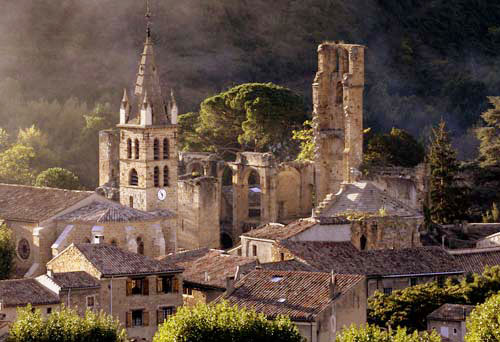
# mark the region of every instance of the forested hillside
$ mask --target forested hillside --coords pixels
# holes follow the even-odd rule
[[[377,131],[389,131],[393,126],[406,129],[421,140],[428,135],[430,126],[443,117],[451,129],[460,158],[475,156],[476,141],[468,130],[479,123],[480,115],[487,107],[487,95],[500,95],[500,2],[486,0],[285,0],[213,0],[152,0],[153,28],[157,57],[164,85],[175,88],[181,112],[196,111],[204,98],[241,83],[250,82],[273,82],[287,87],[304,96],[310,108],[311,84],[317,66],[316,47],[323,40],[341,40],[367,45],[367,83],[365,101],[365,124]],[[88,188],[96,184],[97,163],[97,130],[118,119],[118,109],[123,87],[131,87],[145,34],[144,3],[139,0],[0,0],[0,126],[9,133],[10,144],[15,144],[20,128],[26,129],[35,123],[45,138],[45,146],[53,153],[51,166],[62,166],[74,171]]]

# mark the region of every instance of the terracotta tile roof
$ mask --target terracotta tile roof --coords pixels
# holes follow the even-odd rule
[[[454,257],[458,264],[463,268],[465,272],[469,273],[483,273],[486,266],[490,266],[500,265],[500,248],[486,248],[454,250],[447,251]]]
[[[57,220],[69,222],[90,222],[95,223],[118,222],[130,222],[139,221],[158,220],[158,217],[150,213],[125,206],[117,203],[92,201],[90,204],[58,217]]]
[[[378,188],[370,182],[355,182],[357,183],[342,184],[341,190],[334,196],[332,200],[326,208],[322,210],[320,216],[332,217],[348,212],[367,213],[378,214],[382,208],[388,216],[422,216],[419,212],[411,208],[402,202],[392,197],[388,194]]]
[[[264,263],[259,265],[260,268],[266,270],[292,271],[318,272],[315,268],[307,264],[297,260],[288,260],[284,261]]]
[[[451,273],[462,273],[462,267],[443,249],[439,247],[422,247],[402,249],[384,250],[358,251],[350,242],[298,242],[287,240],[279,242],[278,246],[284,247],[299,260],[304,262],[318,270],[325,272],[332,271],[336,273],[363,274],[369,276],[385,276],[428,274]]]
[[[444,304],[427,316],[427,320],[433,319],[431,320],[448,321],[465,321],[466,319],[474,308],[475,307],[471,305],[453,304]]]
[[[226,281],[227,277],[234,276],[238,267],[242,266],[254,268],[257,262],[255,257],[245,257],[227,254],[223,251],[205,248],[172,254],[161,259],[167,262],[171,265],[175,265],[184,269],[183,277],[184,281],[199,285],[213,287],[223,290],[226,290]]]
[[[85,272],[81,271],[75,272],[53,273],[51,279],[59,286],[63,289],[71,289],[96,288],[100,287],[100,282],[95,278],[89,274]]]
[[[123,275],[139,275],[154,274],[176,272],[181,272],[182,268],[176,266],[166,262],[161,262],[143,255],[138,254],[126,251],[115,246],[104,244],[76,244],[72,245],[79,250],[94,266],[101,273],[103,277]],[[64,253],[63,251],[60,255]]]
[[[232,304],[253,309],[270,317],[274,317],[278,315],[288,315],[292,320],[301,321],[312,321],[316,315],[322,311],[332,300],[330,293],[330,282],[332,277],[331,273],[311,272],[297,272],[262,270],[255,270],[236,282],[234,291],[222,296]],[[344,275],[335,275],[336,281],[335,293],[342,295],[365,278],[360,275]]]
[[[289,224],[285,226],[281,224],[277,223],[272,223],[266,224],[260,227],[253,230],[247,232],[243,234],[243,236],[253,238],[265,239],[272,240],[280,240],[289,238],[294,236],[304,231],[317,224],[316,220],[309,218],[305,219],[300,219]]]
[[[66,190],[50,188],[46,188],[18,185],[0,184],[0,215],[1,219],[17,220],[33,222],[43,221],[72,206],[93,194],[95,192]]]
[[[28,279],[5,280],[0,281],[0,300],[4,306],[10,307],[15,306],[23,306],[28,304],[37,305],[41,305],[56,304],[60,303],[58,295],[49,290],[34,279]]]

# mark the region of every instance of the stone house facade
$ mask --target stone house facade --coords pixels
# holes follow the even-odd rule
[[[457,342],[463,342],[466,334],[466,320],[475,306],[456,304],[444,304],[427,316],[427,330],[430,331],[435,330],[440,334],[444,341]]]
[[[117,247],[105,244],[72,244],[59,254],[47,264],[47,269],[54,274],[68,272],[84,271],[96,278],[100,284],[100,308],[115,317],[126,327],[129,338],[145,339],[151,341],[157,329],[159,324],[175,312],[177,307],[182,306],[182,269],[178,268],[142,255],[125,251]]]

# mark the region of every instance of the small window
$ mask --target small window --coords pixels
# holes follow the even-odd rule
[[[132,313],[132,326],[135,327],[139,326],[143,326],[143,310],[133,310]]]
[[[360,239],[360,250],[364,251],[365,249],[366,251],[367,239],[365,236],[366,235],[362,235]]]
[[[154,170],[154,185],[155,187],[159,187],[159,182],[160,184],[159,180],[160,174],[159,167],[155,167]]]
[[[284,253],[280,253],[280,260],[283,261],[285,260],[285,254]]]
[[[257,247],[258,246],[254,245],[252,246],[253,256],[257,256]]]
[[[137,139],[135,139],[135,159],[139,159],[139,150],[140,152],[139,140]]]
[[[183,290],[183,295],[192,296],[193,296],[193,289],[190,287],[184,287]]]
[[[129,205],[132,209],[134,206],[134,200],[133,196],[130,196],[129,199]]]
[[[117,245],[117,241],[114,239],[111,240],[111,245],[116,247]]]
[[[95,306],[95,296],[87,296],[86,299],[86,304],[87,308],[93,310]]]
[[[129,139],[127,139],[127,157],[128,159],[132,159],[132,141],[129,137]]]
[[[143,255],[144,255],[144,242],[141,237],[137,237],[136,241],[137,243],[137,253]]]
[[[169,170],[167,166],[165,166],[163,172],[163,186],[168,187],[169,185]]]
[[[169,141],[166,137],[163,141],[163,159],[169,159]]]
[[[47,314],[51,314],[52,312],[52,308],[50,307],[48,308],[47,308],[46,312]]]
[[[457,329],[455,328],[453,328],[453,334],[456,335],[457,335]]]
[[[383,293],[386,295],[391,295],[393,290],[392,288],[388,287],[389,288],[385,288],[383,289]]]
[[[165,321],[169,319],[169,317],[170,317],[175,314],[175,307],[161,307],[158,311],[158,315],[157,324],[161,324]]]
[[[134,186],[138,186],[138,175],[136,170],[134,169],[133,168],[130,172],[129,179],[129,185]]]
[[[154,144],[153,148],[154,160],[159,160],[159,143],[158,139],[154,139]]]
[[[410,286],[416,286],[418,282],[418,279],[416,277],[412,277],[411,279],[410,277]]]
[[[135,278],[133,279],[127,279],[126,284],[126,294],[127,296],[136,295],[149,295],[149,282],[147,278]]]
[[[174,292],[174,277],[172,276],[161,276],[157,278],[157,293],[170,293]]]

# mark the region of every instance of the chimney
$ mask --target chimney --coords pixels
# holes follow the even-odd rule
[[[226,279],[226,290],[225,297],[229,296],[234,292],[235,288],[234,289],[235,278],[231,276],[228,276]]]
[[[332,269],[331,276],[329,286],[329,295],[331,299],[334,299],[336,294],[336,289],[337,283],[336,274],[333,273],[333,271]]]
[[[95,234],[93,240],[93,244],[102,244],[104,241],[104,237],[101,232],[101,234]]]
[[[47,269],[47,275],[50,279],[51,277],[52,279],[53,273],[51,269]]]

